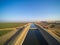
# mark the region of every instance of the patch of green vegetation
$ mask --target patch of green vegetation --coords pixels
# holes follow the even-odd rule
[[[0,29],[7,28],[14,28],[20,26],[22,26],[27,23],[0,23]]]
[[[0,36],[2,36],[12,31],[13,30],[0,30]]]

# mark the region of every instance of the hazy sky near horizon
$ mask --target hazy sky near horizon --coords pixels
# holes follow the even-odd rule
[[[60,20],[60,1],[58,0],[0,0],[0,22],[14,22],[27,21],[41,21],[44,20],[42,21],[49,20]]]

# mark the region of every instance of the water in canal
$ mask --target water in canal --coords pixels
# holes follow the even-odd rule
[[[23,43],[23,45],[48,45],[48,44],[44,38],[41,34],[38,29],[34,30],[29,30],[25,39]],[[33,23],[30,28],[36,28],[36,27]]]

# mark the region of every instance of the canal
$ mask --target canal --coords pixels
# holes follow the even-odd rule
[[[48,44],[42,35],[39,31],[38,29],[33,29],[35,30],[30,29],[27,34],[25,39],[23,43],[23,45],[48,45]],[[36,24],[31,24],[31,27],[29,28],[38,28],[34,25]]]

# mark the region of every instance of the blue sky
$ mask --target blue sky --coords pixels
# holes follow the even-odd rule
[[[60,1],[58,0],[0,0],[0,22],[18,22],[31,21],[39,21],[52,20],[60,20]]]

